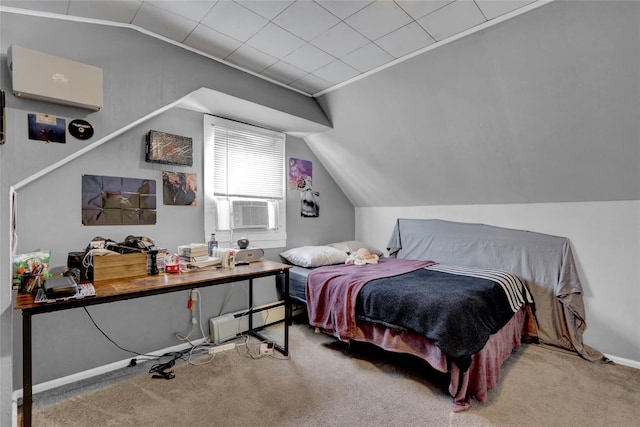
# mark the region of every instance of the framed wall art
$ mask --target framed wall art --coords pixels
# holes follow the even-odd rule
[[[159,131],[151,130],[146,135],[146,162],[192,166],[193,162],[193,157],[192,138],[183,136],[175,135]]]
[[[293,158],[289,158],[289,189],[296,189],[300,191],[307,191],[312,189],[312,162],[307,160]]]
[[[147,225],[156,223],[156,180],[90,175],[82,175],[82,224],[87,226],[96,225]]]
[[[164,171],[162,172],[163,180],[163,204],[168,205],[174,205],[197,206],[197,175],[194,173],[187,173]]]
[[[315,191],[308,190],[308,191],[300,191],[301,211],[301,216],[303,217],[312,218],[319,217],[320,200],[320,196],[319,192]]]

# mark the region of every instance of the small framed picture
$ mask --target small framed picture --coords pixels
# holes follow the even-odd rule
[[[319,192],[309,190],[300,192],[301,208],[301,217],[319,217]]]
[[[151,130],[146,137],[146,162],[192,166],[193,160],[192,138]]]
[[[166,205],[174,205],[197,206],[197,175],[194,173],[182,173],[180,172],[162,171],[163,181],[163,203]]]
[[[29,139],[49,142],[62,143],[66,143],[66,123],[65,119],[46,114],[34,114],[30,113],[28,116],[28,131]]]

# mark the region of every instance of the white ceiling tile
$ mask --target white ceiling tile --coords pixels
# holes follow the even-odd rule
[[[293,51],[306,43],[305,41],[274,24],[269,23],[247,41],[247,44],[277,58],[281,59]]]
[[[368,39],[344,23],[339,23],[312,41],[311,44],[338,58],[356,49],[365,45],[370,42]]]
[[[418,19],[452,2],[454,0],[431,0],[427,1],[423,0],[395,0],[396,2],[401,8],[415,19]]]
[[[211,9],[216,2],[216,0],[145,0],[145,3],[149,3],[155,6],[197,22],[201,21]]]
[[[341,58],[346,63],[362,72],[366,72],[393,60],[395,59],[379,47],[375,43],[371,43]]]
[[[298,1],[293,4],[274,19],[273,22],[285,29],[307,41],[312,40],[320,34],[337,24],[340,20],[332,14],[314,2],[310,1]]]
[[[96,19],[126,23],[131,23],[143,2],[140,0],[101,1],[72,0],[69,3],[69,15],[86,17]]]
[[[2,6],[38,11],[61,14],[67,14],[69,2],[68,0],[44,0],[40,1],[32,0],[34,1],[16,0],[3,0],[0,2]]]
[[[219,32],[241,41],[245,42],[268,23],[266,19],[232,1],[218,1],[201,22],[207,26]]]
[[[262,71],[261,74],[274,80],[287,84],[299,79],[308,74],[308,73],[282,61],[279,61]]]
[[[269,20],[271,20],[280,14],[286,8],[293,3],[293,0],[236,0],[237,3],[249,9],[263,17]]]
[[[412,18],[406,13],[393,1],[377,0],[354,14],[345,20],[346,23],[365,36],[372,40],[374,40],[391,32],[411,22]]]
[[[316,0],[316,4],[317,3],[339,18],[344,20],[345,19],[366,6],[374,0],[351,0],[347,1],[343,0]]]
[[[304,77],[295,81],[290,84],[293,88],[297,89],[312,95],[316,93],[329,88],[334,85],[330,84],[332,83],[327,82],[320,78],[311,74],[309,74]]]
[[[439,41],[480,24],[487,21],[473,1],[456,1],[422,18],[417,21],[435,40]]]
[[[399,58],[432,44],[436,41],[428,34],[417,23],[413,22],[375,41],[375,43],[395,58]]]
[[[359,71],[339,60],[337,60],[315,71],[313,74],[333,84],[337,84],[361,74]]]
[[[510,12],[531,3],[536,0],[476,0],[477,5],[488,20]]]
[[[479,29],[479,25],[502,16],[514,16],[530,8],[525,6],[544,0],[63,0],[0,0],[3,6],[117,22],[130,23],[143,29],[183,43],[189,47],[304,92],[314,94],[408,55],[422,51],[433,43],[472,29]]]
[[[199,23],[182,17],[176,16],[164,10],[149,4],[143,3],[135,17],[132,24],[150,31],[164,36],[174,40],[182,42]]]
[[[241,46],[241,42],[213,30],[203,25],[198,25],[194,31],[190,34],[184,42],[186,45],[218,58],[223,59]]]
[[[227,61],[238,66],[258,73],[275,63],[277,59],[252,47],[245,45],[243,45],[226,58]]]
[[[309,44],[307,44],[293,52],[284,58],[284,61],[294,66],[310,73],[326,65],[336,58]]]

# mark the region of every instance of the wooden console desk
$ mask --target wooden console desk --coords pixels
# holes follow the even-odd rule
[[[17,294],[14,309],[23,311],[23,427],[31,427],[32,416],[32,315],[51,312],[161,294],[248,280],[250,285],[249,294],[249,309],[253,308],[253,279],[270,276],[284,280],[284,302],[285,308],[284,331],[284,342],[282,346],[276,344],[276,349],[287,357],[288,353],[288,326],[290,321],[291,305],[289,294],[289,270],[292,266],[270,261],[260,261],[238,266],[234,269],[206,268],[202,270],[188,273],[151,275],[140,277],[94,282],[96,296],[51,303],[34,304],[34,295],[26,294]],[[256,336],[252,323],[253,316],[249,315],[249,330]]]

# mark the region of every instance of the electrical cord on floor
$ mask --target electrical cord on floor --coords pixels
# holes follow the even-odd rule
[[[189,338],[193,332],[195,324],[197,323],[197,319],[195,315],[195,310],[196,308],[194,303],[198,298],[197,290],[193,289],[189,291],[189,299],[187,304],[187,308],[189,309],[191,316],[190,328],[188,334],[186,335],[180,333],[176,333],[176,339],[189,342],[189,344],[193,345],[189,340]]]
[[[213,346],[209,336],[205,334],[202,325],[202,320],[201,295],[197,289],[193,289],[190,291],[188,307],[191,312],[191,326],[188,334],[186,335],[178,333],[176,335],[176,339],[187,342],[191,346],[189,350],[189,357],[187,358],[187,362],[192,365],[203,365],[209,363],[214,359],[215,355],[211,354],[207,360],[199,362],[195,362],[192,358],[194,354],[200,351],[205,351],[208,353],[207,347]],[[195,325],[199,322],[199,329],[205,342],[199,344],[195,344],[188,339],[194,331]]]
[[[176,359],[173,359],[168,362],[154,365],[150,368],[149,373],[155,374],[151,377],[158,380],[163,378],[169,380],[175,377],[174,371],[172,370],[168,372],[166,370],[174,366]]]
[[[246,358],[250,358],[255,360],[260,359],[267,357],[277,360],[289,360],[291,356],[277,356],[275,352],[270,354],[265,354],[261,353],[261,347],[264,342],[268,342],[270,341],[265,341],[249,342],[251,336],[243,334],[240,336],[244,338],[244,342],[236,344],[237,353],[241,356]],[[244,351],[240,351],[240,347],[245,347]]]
[[[210,336],[206,334],[205,333],[203,329],[201,302],[202,300],[201,296],[198,290],[194,290],[198,296],[198,321],[203,339],[208,343],[210,342]]]
[[[193,289],[190,296],[192,304],[197,302],[198,319],[194,312],[196,308],[192,306],[191,325],[190,332],[186,335],[177,333],[176,338],[182,341],[186,341],[190,346],[189,348],[181,351],[166,353],[161,356],[146,354],[125,348],[119,345],[100,328],[85,306],[83,308],[93,324],[103,336],[120,350],[142,357],[149,358],[146,360],[159,360],[166,357],[172,357],[168,362],[154,364],[148,372],[154,374],[151,378],[171,379],[175,377],[174,370],[168,371],[166,370],[173,367],[178,359],[183,359],[192,365],[203,365],[211,362],[215,357],[215,353],[211,353],[209,358],[200,362],[193,361],[193,357],[199,352],[204,352],[208,353],[208,348],[216,345],[210,341],[210,337],[205,334],[202,326],[201,317],[202,311],[200,294],[197,289]],[[242,357],[249,357],[253,359],[260,359],[267,356],[271,357],[277,360],[288,360],[290,357],[275,357],[274,354],[261,354],[260,350],[261,342],[255,343],[251,343],[251,345],[257,344],[256,348],[250,348],[249,336],[240,335],[245,338],[245,342],[236,345],[237,352],[242,356],[239,347],[245,345],[245,355]],[[200,323],[199,329],[205,342],[199,344],[195,344],[188,339],[193,334],[195,323]],[[128,366],[131,367],[137,365],[137,358],[132,358]]]
[[[167,372],[168,369],[174,366],[176,361],[180,359],[185,360],[188,364],[195,365],[202,365],[211,362],[214,358],[213,353],[206,361],[197,363],[191,360],[195,352],[204,351],[208,352],[207,348],[210,344],[202,344],[200,345],[194,345],[190,348],[179,351],[164,354],[162,357],[166,357],[171,356],[171,358],[168,362],[160,363],[153,365],[148,372],[154,374],[151,378],[158,378],[171,379],[175,377],[174,371]]]
[[[201,295],[197,289],[192,289],[190,292],[190,298],[188,306],[191,312],[191,324],[190,329],[187,335],[176,333],[176,339],[183,341],[187,341],[191,346],[195,346],[189,339],[194,330],[195,325],[199,323],[199,328],[203,338],[205,342],[210,343],[210,338],[204,331],[202,326],[202,322]],[[196,315],[196,304],[197,302],[197,318]]]
[[[160,356],[142,353],[122,347],[112,339],[99,327],[94,319],[85,306],[83,308],[93,324],[103,336],[120,350],[134,354],[140,357],[144,357],[148,360],[159,360],[168,357],[172,357],[171,361],[164,364],[155,365],[150,369],[154,369],[158,366],[163,366],[169,363],[174,364],[177,359],[183,358],[185,354],[193,350],[193,346],[189,349],[177,352],[166,353]],[[138,361],[135,357],[130,362],[128,366],[131,367],[136,366]],[[160,375],[170,376],[167,373],[157,373]]]
[[[208,343],[206,344],[198,345],[192,347],[189,353],[188,363],[191,365],[198,366],[202,365],[207,364],[213,361],[215,357],[215,353],[211,353],[207,359],[203,361],[199,362],[196,362],[192,360],[193,353],[202,349],[206,350],[208,354],[208,349],[206,349],[206,347],[210,347],[212,345]]]
[[[93,324],[104,337],[113,344],[119,349],[123,351],[128,352],[140,356],[148,357],[153,358],[157,358],[157,356],[140,353],[136,351],[127,349],[122,347],[118,344],[105,333],[97,324],[89,312],[86,307],[82,307],[90,319]]]

